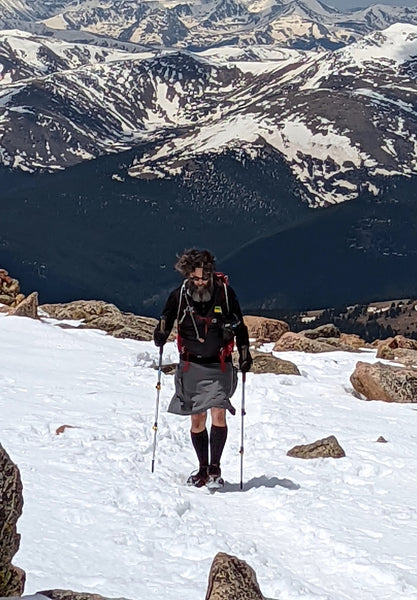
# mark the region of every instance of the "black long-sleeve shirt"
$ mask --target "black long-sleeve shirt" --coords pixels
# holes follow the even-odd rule
[[[162,311],[161,319],[165,319],[165,330],[168,335],[171,331],[177,318],[180,352],[191,359],[214,360],[218,359],[220,351],[226,347],[234,335],[238,349],[249,345],[248,330],[244,323],[240,306],[235,292],[229,285],[225,287],[222,281],[215,277],[211,299],[206,302],[195,302],[187,291],[187,282],[171,292]]]

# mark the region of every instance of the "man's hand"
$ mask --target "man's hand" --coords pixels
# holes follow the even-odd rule
[[[163,347],[166,342],[169,335],[170,334],[165,331],[165,319],[161,319],[154,331],[154,342],[157,347]]]
[[[242,372],[245,373],[249,371],[252,365],[253,361],[248,346],[242,346],[239,350],[239,367]]]

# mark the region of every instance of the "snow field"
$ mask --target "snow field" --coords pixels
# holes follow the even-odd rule
[[[414,459],[417,451],[416,414],[414,406],[367,402],[355,397],[349,378],[358,360],[375,361],[374,352],[311,355],[293,352],[279,355],[298,364],[302,376],[247,375],[244,468],[244,490],[240,492],[240,420],[241,381],[233,400],[238,415],[228,417],[229,435],[222,462],[225,489],[211,496],[205,489],[189,488],[183,484],[196,463],[189,436],[189,419],[170,415],[165,411],[173,391],[173,375],[162,375],[155,473],[151,468],[156,390],[158,350],[149,342],[116,339],[97,331],[58,328],[51,318],[41,322],[15,317],[0,316],[0,387],[1,443],[20,469],[24,487],[24,512],[17,525],[23,540],[13,563],[27,571],[26,594],[57,587],[133,599],[204,599],[211,562],[217,551],[229,552],[248,562],[255,570],[264,596],[284,600],[384,600],[417,598],[416,502],[417,482]],[[334,433],[347,455],[341,459],[300,460],[285,455],[296,444],[311,442]],[[176,360],[175,344],[165,346],[164,363]],[[72,425],[59,436],[54,432],[62,425]],[[382,434],[388,443],[375,442]]]

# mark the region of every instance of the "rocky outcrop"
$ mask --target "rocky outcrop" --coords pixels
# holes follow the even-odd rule
[[[354,389],[368,400],[380,400],[388,402],[409,403],[413,403],[417,402],[417,370],[412,368],[387,365],[380,362],[371,364],[360,361],[356,364],[355,372],[351,375],[350,380]]]
[[[11,277],[8,272],[4,269],[0,269],[0,303],[8,306],[13,307],[20,303],[24,299],[24,295],[21,294],[19,281]]]
[[[352,350],[356,351],[361,348],[370,347],[370,345],[362,339],[359,335],[353,334],[341,333],[339,339],[340,343],[347,347],[348,347]]]
[[[380,358],[388,360],[395,360],[395,349],[402,349],[413,350],[417,351],[417,340],[404,337],[406,336],[397,335],[397,336],[383,340],[382,341],[378,340],[374,343],[377,347],[377,358]]]
[[[33,292],[21,301],[14,309],[11,314],[18,316],[22,316],[31,318],[35,319],[38,318],[38,292]]]
[[[81,328],[99,329],[105,331],[115,337],[120,338],[128,338],[148,341],[153,339],[153,331],[157,323],[156,319],[138,316],[131,313],[122,312],[113,304],[102,301],[93,300],[89,301],[80,300],[62,304],[45,304],[40,307],[44,313],[51,317],[61,320],[82,320]]]
[[[330,324],[325,324],[313,329],[304,330],[300,332],[300,334],[310,339],[325,338],[339,338],[341,334],[340,330],[333,324],[329,323]]]
[[[417,369],[417,350],[415,350],[404,348],[395,348],[391,350],[394,359],[390,359],[403,365],[411,367]]]
[[[275,357],[270,353],[258,352],[251,350],[253,362],[250,372],[255,373],[267,373],[293,375],[302,375],[296,365],[290,361],[285,360]],[[174,374],[178,363],[170,363],[162,366],[162,372],[165,374]],[[233,354],[233,362],[237,367],[239,356],[237,350]],[[153,365],[154,370],[158,369],[158,365]]]
[[[20,542],[20,536],[17,532],[17,522],[22,512],[23,505],[22,484],[18,468],[12,461],[2,446],[0,444],[0,596],[21,596],[24,590],[25,580],[25,575],[24,571],[17,567],[13,566],[11,561],[19,548]]]
[[[32,318],[37,318],[38,298],[37,292],[33,292],[27,298],[20,290],[20,284],[18,280],[11,277],[5,269],[0,269],[0,304],[5,305],[0,307],[0,312],[4,312],[8,314],[19,316],[24,316]]]
[[[308,338],[300,334],[288,332],[281,336],[281,337],[275,344],[273,350],[278,352],[287,351],[296,351],[314,353],[318,353],[334,351],[336,348],[330,344]]]
[[[52,600],[111,600],[98,594],[84,592],[78,592],[70,590],[58,589],[54,589],[50,590],[36,592]]]
[[[340,331],[335,325],[328,323],[313,329],[300,331],[299,334],[309,339],[322,343],[331,345],[335,349],[343,351],[357,351],[361,348],[367,346],[366,342],[359,337],[358,335],[342,333]]]
[[[285,360],[275,357],[271,354],[267,353],[255,353],[253,356],[253,362],[251,372],[256,373],[270,373],[277,374],[300,375],[300,371],[296,365],[290,361]]]
[[[249,337],[262,343],[267,342],[275,342],[285,333],[289,331],[289,327],[287,323],[279,320],[269,318],[246,315],[244,317],[245,325],[248,327]]]
[[[323,329],[320,327],[315,330],[311,330],[313,336],[305,335],[308,331],[297,333],[290,332],[283,334],[274,346],[273,351],[298,351],[310,353],[318,353],[336,351],[356,352],[362,347],[367,345],[360,337],[355,335],[341,334],[335,337],[328,337],[327,334],[336,333],[330,325],[321,326],[328,329]],[[321,336],[315,337],[317,333],[322,333],[326,333],[326,336]]]
[[[321,439],[309,444],[295,446],[287,452],[288,456],[305,459],[324,458],[332,457],[330,458],[340,458],[345,456],[345,453],[334,434],[326,438]]]
[[[342,342],[340,337],[336,338],[317,338],[313,341],[319,342],[327,346],[329,345],[333,347],[333,350],[349,352],[355,351],[356,353],[359,349],[350,345],[349,345]]]
[[[209,575],[209,579],[207,592],[205,600],[265,600],[260,590],[254,570],[244,561],[234,556],[219,552],[214,558]]]

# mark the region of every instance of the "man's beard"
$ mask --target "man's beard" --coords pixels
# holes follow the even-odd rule
[[[213,291],[213,284],[211,279],[205,285],[197,287],[192,281],[189,281],[188,288],[188,292],[194,302],[207,302],[211,299]]]

